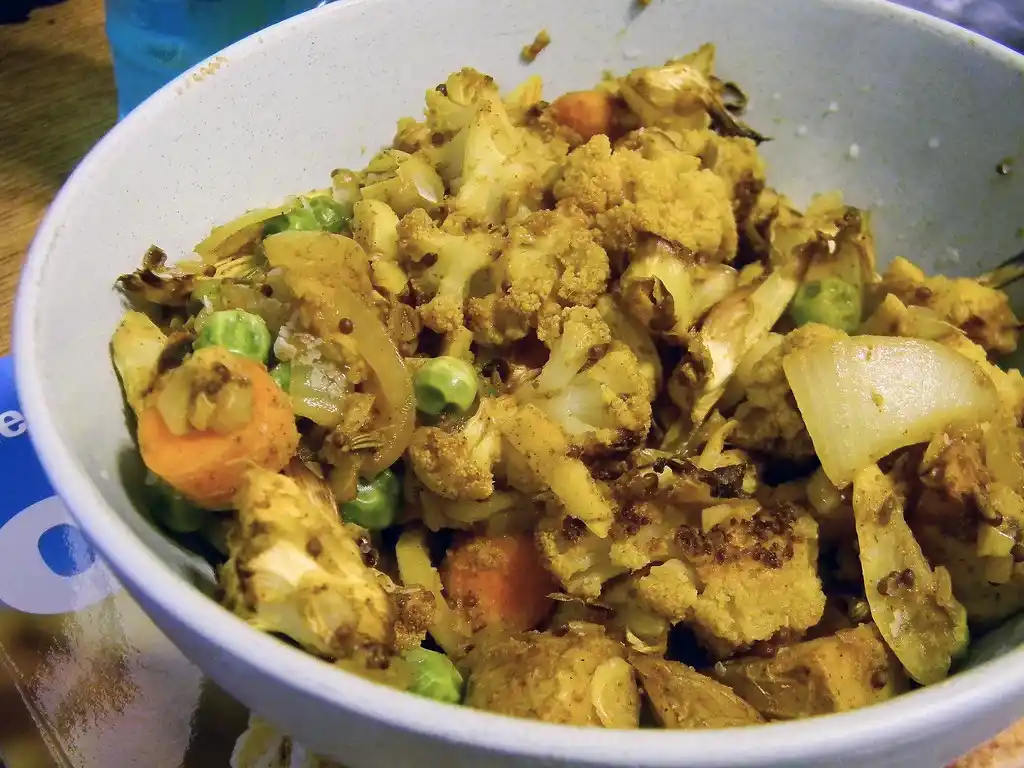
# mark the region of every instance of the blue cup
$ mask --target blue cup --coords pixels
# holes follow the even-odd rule
[[[119,115],[123,117],[142,101],[176,76],[230,44],[285,18],[324,4],[331,0],[106,0],[106,28],[112,55],[118,95]]]

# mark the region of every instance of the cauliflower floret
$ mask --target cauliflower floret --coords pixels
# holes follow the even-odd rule
[[[551,321],[564,307],[576,305],[590,307],[605,293],[610,272],[607,254],[595,241],[584,217],[577,212],[565,209],[558,211],[541,211],[530,214],[524,221],[511,227],[506,247],[491,269],[492,283],[502,290],[481,298],[470,299],[468,305],[469,325],[480,343],[498,345],[522,339],[533,328],[544,341]]]
[[[680,152],[699,158],[703,167],[710,170],[725,181],[730,194],[737,222],[742,225],[750,218],[760,194],[765,188],[765,167],[755,142],[749,138],[725,136],[706,129],[671,131],[654,128],[635,131],[629,134],[616,144],[617,148],[637,149],[647,159],[658,160]]]
[[[765,354],[759,356],[761,349],[755,347],[741,363],[730,386],[737,385],[741,392],[742,399],[731,418],[738,423],[728,438],[730,443],[739,447],[794,459],[810,458],[814,456],[814,448],[795,402],[782,365],[784,357],[792,352],[822,343],[827,343],[846,336],[843,332],[821,324],[807,324],[791,332],[783,338],[774,335]]]
[[[639,445],[643,442],[651,426],[651,401],[653,394],[635,356],[628,346],[620,342],[611,342],[607,352],[595,364],[578,375],[563,389],[538,396],[532,391],[521,392],[520,397],[536,406],[566,431],[573,443],[585,452],[608,450],[619,451]]]
[[[316,656],[340,659],[371,648],[393,654],[397,644],[396,624],[400,619],[399,594],[387,578],[366,565],[359,540],[362,530],[340,522],[330,488],[302,466],[291,467],[288,476],[253,468],[236,499],[237,517],[227,539],[229,558],[219,571],[226,606],[257,628],[287,636]]]
[[[634,353],[625,343],[611,340],[610,330],[597,310],[577,307],[565,311],[560,336],[552,343],[550,358],[534,381],[524,385],[515,394],[521,402],[533,404],[563,429],[575,447],[586,452],[630,448],[642,443],[651,425],[651,402],[654,394]],[[587,367],[595,355],[597,360]]]
[[[610,541],[588,533],[583,521],[574,516],[559,513],[542,517],[534,530],[538,549],[547,569],[558,579],[566,593],[588,600],[595,600],[602,595],[603,584],[629,571],[628,567],[612,561]]]
[[[613,207],[627,203],[626,188],[627,181],[625,164],[612,154],[611,144],[607,136],[599,135],[571,152],[562,164],[561,176],[554,185],[553,192],[557,200],[569,200],[587,215],[595,215]],[[696,168],[698,163],[691,158],[690,168]]]
[[[638,362],[640,371],[646,380],[649,391],[654,398],[662,386],[662,368],[660,356],[654,342],[643,327],[634,319],[623,311],[619,303],[610,294],[605,294],[597,301],[596,308],[609,328],[612,338],[625,344],[631,349]]]
[[[607,136],[599,135],[571,153],[563,164],[562,175],[552,189],[557,200],[574,204],[592,217],[602,234],[604,247],[610,251],[631,253],[646,235],[653,234],[710,261],[730,261],[736,253],[738,238],[729,189],[722,179],[709,170],[703,170],[699,159],[681,151],[652,161],[636,150],[623,148],[613,151]]]
[[[418,426],[414,432],[407,454],[412,470],[427,489],[444,498],[453,500],[476,501],[487,499],[494,491],[494,472],[502,458],[502,423],[516,407],[512,397],[481,397],[477,411],[466,421],[453,430],[440,426]]]
[[[791,506],[763,509],[749,519],[732,520],[704,532],[694,527],[677,529],[676,538],[682,541],[683,556],[652,567],[647,575],[637,578],[636,593],[642,603],[674,624],[682,620],[692,625],[701,643],[720,659],[784,632],[800,634],[816,624],[824,612],[825,598],[817,572],[818,547],[816,522],[805,510]]]
[[[726,107],[724,100],[725,85],[713,75],[715,48],[712,44],[705,44],[696,51],[680,59],[670,61],[660,67],[644,67],[635,69],[620,81],[619,88],[622,97],[644,126],[679,129],[699,129],[713,126],[727,136],[744,136],[759,142],[765,140],[762,136],[739,121]]]
[[[498,88],[493,78],[472,68],[467,67],[450,75],[444,83],[426,92],[426,123],[432,132],[440,133],[450,137],[462,130],[472,121],[477,107],[482,100],[498,98]]]
[[[595,600],[605,580],[630,572],[625,596],[636,611],[655,615],[673,624],[682,621],[691,625],[702,643],[718,657],[725,657],[784,631],[800,634],[818,622],[824,610],[825,599],[817,573],[818,543],[816,521],[802,508],[788,503],[766,507],[744,495],[742,468],[724,467],[709,473],[688,462],[671,460],[626,475],[615,486],[621,507],[607,539],[601,540],[589,533],[579,521],[557,516],[543,519],[536,532],[538,546],[548,567],[570,594]],[[620,603],[624,593],[611,587],[599,602]],[[645,639],[655,640],[656,631]]]
[[[641,444],[651,426],[651,401],[654,395],[638,359],[627,344],[612,340],[610,330],[597,309],[575,307],[562,312],[560,335],[550,343],[551,354],[537,378],[515,392],[520,401],[533,404],[562,428],[576,447],[585,451],[607,449],[620,450]]]
[[[545,142],[539,137],[512,124],[498,95],[484,94],[476,105],[475,112],[465,128],[436,151],[438,169],[452,191],[454,198],[449,204],[452,211],[477,224],[499,224],[523,210],[540,209],[544,195],[557,173],[558,162],[565,149],[565,144]]]
[[[653,465],[629,473],[618,480],[614,490],[615,497],[630,505],[631,501],[656,496],[657,504],[637,515],[629,507],[619,510],[609,540],[589,534],[582,520],[560,509],[542,519],[536,530],[537,541],[548,568],[562,583],[569,594],[592,599],[601,594],[602,584],[615,576],[641,569],[653,562],[666,559],[674,552],[673,527],[693,520],[688,516],[691,511],[697,513],[701,506],[713,506],[718,498],[728,505],[742,493],[743,471],[733,468],[707,473],[692,463],[661,459]]]
[[[684,140],[694,142],[705,141],[701,154],[707,167],[724,180],[730,190],[737,222],[742,225],[750,219],[758,199],[765,187],[765,170],[763,161],[753,140],[743,137],[724,137],[710,131],[695,131],[684,134]]]
[[[408,116],[399,120],[394,145],[397,149],[412,153],[420,151],[433,155],[438,147],[466,127],[474,115],[480,99],[485,96],[496,98],[498,94],[497,86],[492,78],[471,68],[465,68],[457,72],[450,74],[446,81],[427,91],[425,97],[425,118],[422,122]]]
[[[531,403],[519,407],[501,426],[511,452],[522,466],[518,474],[531,476],[535,484],[551,491],[558,506],[577,519],[599,537],[607,536],[615,515],[615,508],[608,488],[593,478],[585,464],[579,459],[572,456],[572,447],[562,428]],[[534,488],[520,487],[527,493]],[[510,484],[520,484],[513,480],[510,472]]]
[[[406,265],[419,308],[420,317],[424,325],[440,333],[451,333],[464,326],[464,306],[473,277],[490,267],[500,246],[500,239],[489,232],[467,231],[462,220],[450,216],[440,228],[423,210],[414,210],[402,219],[398,227],[398,248],[400,260]]]
[[[593,353],[611,342],[611,332],[596,309],[574,307],[563,311],[561,321],[548,343],[552,353],[534,384],[534,393],[545,394],[562,389],[572,380],[587,363]]]
[[[890,264],[876,290],[878,296],[894,295],[906,305],[927,307],[942,319],[954,325],[989,353],[1003,355],[1011,353],[1016,349],[1019,339],[1019,320],[1015,315],[1004,292],[984,285],[975,280],[967,278],[951,278],[940,275],[928,277],[920,268],[903,258],[896,258]]]
[[[730,294],[737,286],[738,274],[734,268],[721,264],[705,264],[691,258],[678,247],[658,238],[652,237],[643,241],[631,258],[629,266],[620,278],[619,287],[624,307],[649,331],[677,343],[685,341],[695,322],[715,304]]]

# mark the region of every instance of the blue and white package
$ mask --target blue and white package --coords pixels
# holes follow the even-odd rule
[[[61,499],[55,495],[28,437],[28,426],[22,416],[15,389],[12,357],[0,358],[0,507],[0,605],[27,613],[52,615],[80,610],[118,591],[121,587],[102,563],[73,520]]]

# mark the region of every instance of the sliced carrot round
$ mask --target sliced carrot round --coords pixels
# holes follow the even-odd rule
[[[177,436],[171,432],[151,397],[138,416],[138,440],[143,461],[150,470],[194,503],[210,508],[229,507],[249,468],[255,465],[276,472],[283,468],[295,453],[299,438],[289,399],[260,363],[227,352],[224,361],[234,374],[245,377],[252,385],[252,417],[244,427],[227,435],[206,429]]]
[[[449,552],[442,566],[442,578],[449,602],[468,619],[474,631],[498,627],[512,632],[532,630],[551,612],[554,602],[547,596],[558,589],[551,576],[544,568],[532,536],[527,534],[511,536],[474,536],[453,547]]]

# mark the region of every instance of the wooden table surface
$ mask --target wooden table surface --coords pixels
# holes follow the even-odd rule
[[[8,353],[12,299],[22,260],[42,214],[73,167],[116,120],[115,90],[110,60],[104,34],[102,0],[68,0],[34,11],[28,23],[0,26],[0,223],[0,355]],[[1016,768],[1024,765],[1024,721],[957,763],[956,768]],[[16,715],[5,706],[4,717]]]

